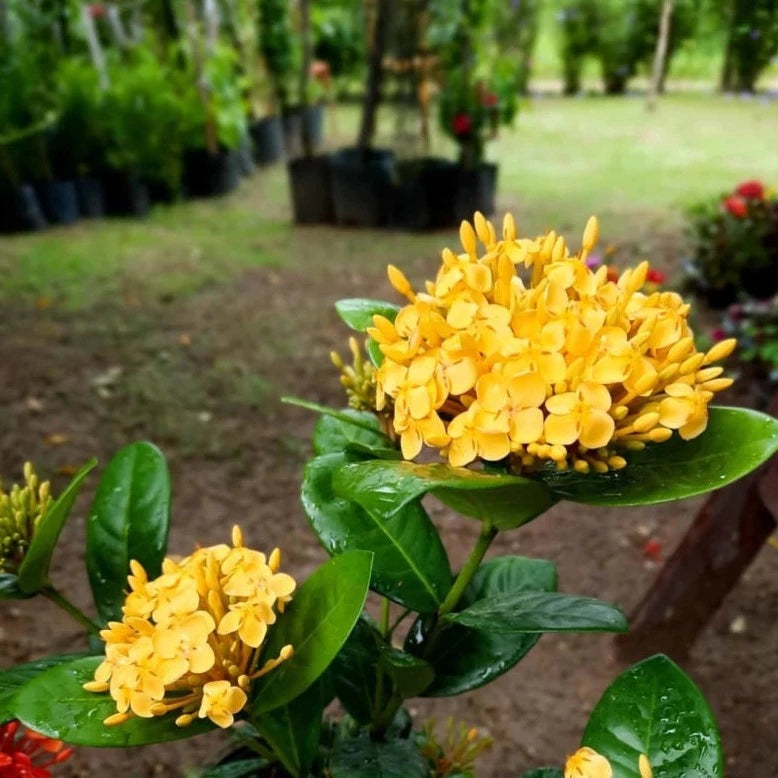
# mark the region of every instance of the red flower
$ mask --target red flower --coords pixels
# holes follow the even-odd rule
[[[747,199],[762,200],[764,199],[765,189],[763,184],[757,180],[750,180],[740,184],[735,191],[737,195]]]
[[[452,129],[455,135],[459,137],[469,135],[472,130],[472,119],[467,113],[457,113],[452,120]]]
[[[619,269],[613,265],[609,265],[607,268],[607,281],[613,283],[617,283],[620,276]]]
[[[748,211],[746,200],[742,197],[738,195],[733,195],[724,199],[723,204],[725,208],[729,213],[737,218],[746,218]]]
[[[105,18],[106,14],[106,8],[104,4],[100,3],[93,3],[88,6],[90,16],[94,19]]]
[[[493,92],[489,91],[483,96],[482,101],[483,105],[489,108],[493,108],[497,107],[499,100],[498,96]]]
[[[72,753],[72,749],[63,747],[63,742],[39,734],[30,730],[22,731],[21,736],[17,737],[20,727],[19,721],[12,721],[0,727],[0,778],[50,778],[51,774],[47,768],[55,764],[65,761]]]
[[[648,272],[646,278],[648,282],[660,285],[666,283],[666,276],[661,270],[651,268]]]

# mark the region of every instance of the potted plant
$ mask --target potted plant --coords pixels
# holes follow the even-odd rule
[[[335,218],[338,223],[365,226],[382,226],[388,222],[392,199],[391,194],[395,168],[395,154],[389,150],[372,148],[372,142],[375,131],[378,108],[381,100],[383,76],[383,60],[389,38],[392,10],[390,0],[377,0],[373,19],[368,68],[364,94],[358,139],[355,147],[341,149],[332,154],[330,160],[332,175]]]
[[[237,152],[247,133],[247,123],[243,95],[243,81],[237,72],[235,51],[223,44],[217,44],[202,63],[193,60],[187,72],[187,84],[182,87],[186,109],[186,149],[184,155],[184,186],[187,196],[202,197],[227,194],[238,186],[240,179],[240,160]]]
[[[296,223],[326,223],[333,221],[334,215],[330,166],[328,157],[323,155],[314,156],[316,127],[310,120],[302,123],[302,155],[288,162],[287,166],[292,198],[294,216]],[[311,83],[312,44],[310,17],[311,5],[310,0],[300,0],[299,9],[303,53],[299,84],[300,102],[305,117],[308,106]]]
[[[692,248],[692,258],[686,267],[688,284],[703,296],[711,307],[723,308],[735,301],[740,294],[759,299],[768,299],[778,291],[778,200],[758,179],[742,183],[732,192],[694,206],[689,210],[689,232]]]
[[[284,153],[290,157],[296,157],[302,150],[302,116],[300,110],[292,105],[291,94],[293,81],[298,70],[299,51],[292,28],[291,5],[285,0],[258,0],[259,18],[258,46],[271,85],[273,114],[252,127],[252,135],[256,146],[257,160],[262,164],[274,161]],[[278,149],[279,128],[284,148]]]
[[[87,218],[102,216],[104,211],[103,193],[99,173],[104,166],[103,152],[105,147],[102,93],[97,72],[91,64],[79,58],[68,58],[60,61],[57,73],[55,99],[56,120],[48,135],[48,148],[52,166],[61,178],[74,180],[80,215]]]
[[[106,170],[103,176],[107,212],[116,215],[144,215],[149,209],[152,199],[168,201],[178,196],[181,188],[184,131],[182,102],[176,90],[171,74],[150,51],[138,47],[129,52],[125,60],[113,62],[110,73],[110,85],[105,94],[104,118],[106,125]]]

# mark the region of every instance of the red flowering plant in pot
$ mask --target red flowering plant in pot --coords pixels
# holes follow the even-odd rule
[[[767,299],[778,291],[778,198],[758,180],[750,180],[742,183],[729,193],[696,205],[689,212],[689,232],[693,256],[686,268],[689,285],[704,297],[713,308],[726,307],[739,297]]]

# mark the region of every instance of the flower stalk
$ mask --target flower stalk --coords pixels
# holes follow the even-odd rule
[[[62,594],[52,585],[48,584],[40,590],[41,594],[59,607],[91,634],[99,636],[100,631],[100,627],[88,617],[74,604]]]

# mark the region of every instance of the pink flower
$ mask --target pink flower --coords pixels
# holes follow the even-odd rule
[[[594,270],[602,264],[602,259],[600,255],[596,254],[591,254],[586,260],[586,266],[590,269]]]
[[[93,3],[88,6],[88,10],[90,15],[93,19],[105,18],[106,14],[106,8],[104,4],[100,3]]]
[[[726,338],[726,334],[723,329],[719,327],[714,329],[711,334],[712,339],[716,342],[722,341]]]

